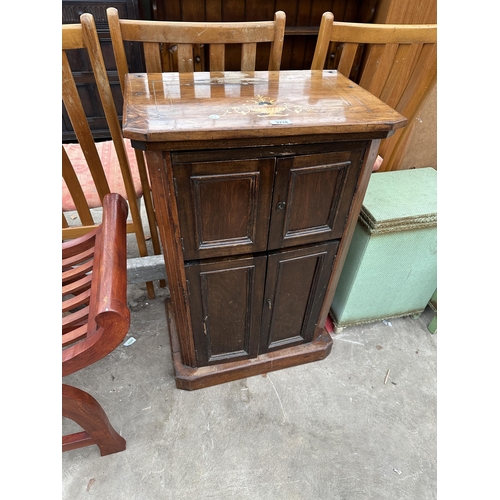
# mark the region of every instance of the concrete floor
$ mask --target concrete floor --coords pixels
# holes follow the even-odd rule
[[[69,500],[89,499],[136,500],[164,499],[313,500],[428,500],[437,498],[436,459],[436,336],[426,329],[435,314],[428,308],[418,319],[404,318],[346,328],[334,336],[332,353],[324,360],[191,392],[176,390],[163,302],[167,291],[158,288],[158,297],[149,301],[143,285],[129,285],[130,329],[125,341],[132,337],[137,340],[129,346],[121,345],[105,359],[63,380],[87,391],[102,404],[114,428],[127,440],[127,450],[102,458],[96,445],[62,454],[62,498]],[[73,422],[63,418],[63,433],[80,430]]]

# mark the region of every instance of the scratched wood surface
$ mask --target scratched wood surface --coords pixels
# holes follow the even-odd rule
[[[298,70],[277,72],[239,72],[131,74],[126,75],[123,131],[125,137],[135,140],[152,142],[293,136],[318,133],[322,134],[349,133],[391,132],[406,125],[406,118],[335,70],[316,71]]]

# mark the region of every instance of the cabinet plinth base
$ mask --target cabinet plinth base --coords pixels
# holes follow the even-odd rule
[[[187,366],[182,363],[175,321],[171,309],[171,301],[167,298],[165,302],[176,384],[177,388],[187,390],[195,390],[273,371],[324,359],[330,354],[333,342],[331,337],[325,329],[317,339],[309,343],[259,355],[255,358],[209,366],[195,368]]]

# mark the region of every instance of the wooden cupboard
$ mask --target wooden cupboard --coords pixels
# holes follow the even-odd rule
[[[405,118],[334,70],[328,71],[235,72],[179,74],[128,74],[125,93],[124,136],[130,138],[134,147],[145,150],[163,246],[171,297],[166,303],[177,387],[194,389],[323,358],[331,351],[332,339],[323,328],[380,141],[405,124]]]
[[[363,151],[358,144],[358,149],[301,155],[299,151],[283,157],[266,157],[274,153],[267,148],[260,152],[265,157],[256,159],[241,159],[240,155],[253,153],[238,150],[233,160],[180,163],[176,154],[173,170],[181,237],[198,366],[250,357],[276,349],[313,340],[315,324],[331,271],[338,241],[342,234],[349,206],[345,201],[352,199]],[[223,261],[208,260],[223,257]]]

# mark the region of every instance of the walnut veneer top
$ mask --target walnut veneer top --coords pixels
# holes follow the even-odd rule
[[[407,119],[335,70],[313,71],[306,70],[270,72],[264,71],[249,72],[130,74],[126,75],[123,123],[124,137],[138,141],[151,142],[248,138],[347,133],[371,133],[378,132],[385,137],[406,124]]]

